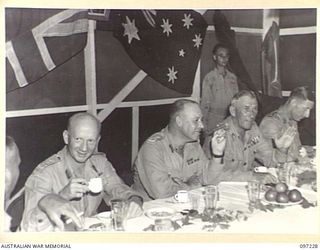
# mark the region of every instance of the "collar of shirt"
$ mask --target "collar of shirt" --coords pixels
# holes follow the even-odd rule
[[[279,111],[277,111],[284,123],[289,125],[290,126],[295,126],[295,127],[297,126],[297,122],[293,120],[289,119],[288,115],[288,111],[286,110],[285,106],[281,106],[278,110]]]
[[[226,68],[225,67],[225,72],[224,73],[220,73],[218,69],[215,67],[214,67],[213,71],[214,71],[216,75],[220,75],[222,78],[226,78],[229,77],[229,76],[231,72]]]
[[[88,170],[90,173],[90,177],[96,176],[97,177],[101,176],[103,174],[101,173],[100,173],[96,166],[94,166],[90,160],[90,157],[86,162],[83,170],[82,168],[81,171],[77,171],[71,167],[68,163],[66,159],[67,151],[67,146],[65,146],[62,150],[58,152],[58,158],[59,156],[62,160],[64,164],[65,170],[66,175],[68,179],[75,177],[80,178],[86,178],[88,174]]]
[[[182,145],[177,145],[177,146],[172,142],[174,141],[171,135],[168,130],[168,127],[167,127],[162,130],[164,134],[166,140],[172,153],[178,153],[178,154],[183,156],[186,148],[191,146],[191,147],[195,146],[198,142],[199,141],[187,142],[186,144]]]

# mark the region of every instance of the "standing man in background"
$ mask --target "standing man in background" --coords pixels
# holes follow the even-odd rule
[[[217,44],[214,48],[212,52],[212,57],[215,64],[214,69],[209,72],[205,77],[202,84],[202,88],[201,107],[204,118],[204,134],[205,138],[204,145],[204,150],[207,155],[210,155],[210,150],[207,146],[209,145],[209,137],[212,133],[216,126],[218,124],[225,119],[228,114],[228,108],[232,98],[239,90],[236,75],[231,72],[228,68],[229,56],[229,49],[225,45],[221,44]]]

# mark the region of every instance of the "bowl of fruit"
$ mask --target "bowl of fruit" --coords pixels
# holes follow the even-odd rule
[[[286,183],[280,182],[274,186],[270,187],[265,193],[264,196],[263,201],[267,203],[276,205],[289,206],[299,204],[303,201],[303,197],[300,191],[296,189],[289,189],[288,185]]]

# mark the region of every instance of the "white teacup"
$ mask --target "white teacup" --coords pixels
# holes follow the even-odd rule
[[[176,198],[174,199],[181,203],[185,203],[188,202],[189,198],[188,197],[188,192],[185,190],[180,190],[175,194],[174,198]]]
[[[91,192],[96,193],[98,193],[102,191],[103,187],[102,183],[102,179],[100,178],[91,178],[89,182],[89,186],[88,186]]]

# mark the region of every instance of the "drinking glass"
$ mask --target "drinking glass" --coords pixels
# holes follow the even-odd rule
[[[114,231],[125,231],[125,225],[127,217],[128,207],[127,201],[126,201],[122,199],[113,199],[109,202],[111,203],[111,208],[112,226]]]
[[[285,163],[283,164],[281,164],[277,169],[278,181],[281,182],[288,184],[289,184],[290,180],[290,168],[289,164]]]
[[[218,187],[216,186],[210,185],[205,187],[204,199],[205,203],[205,211],[204,211],[207,216],[209,216],[211,222],[213,219],[215,214],[215,210],[217,205],[218,197]]]
[[[199,210],[200,200],[201,196],[200,198],[200,194],[189,192],[189,200],[191,204],[191,209],[199,211],[197,210]]]
[[[251,180],[253,181],[248,181],[248,191],[249,205],[252,206],[256,205],[258,200],[259,200],[260,196],[260,192],[261,184],[260,182],[256,180]]]

